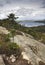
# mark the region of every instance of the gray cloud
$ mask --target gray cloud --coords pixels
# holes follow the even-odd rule
[[[45,0],[43,0],[43,4],[42,2],[43,7],[41,8],[45,8]]]
[[[13,4],[17,5],[15,4],[20,5],[20,4],[23,5],[29,5],[30,7],[30,5],[34,6],[35,5],[41,7],[39,6],[45,7],[45,0],[0,0],[0,7],[3,5],[9,4]]]

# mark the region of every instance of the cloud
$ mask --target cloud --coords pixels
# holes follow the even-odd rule
[[[13,4],[17,5],[15,4],[24,6],[26,5],[29,6],[27,5],[32,6],[34,5],[35,8],[35,5],[40,7],[42,5],[42,1],[43,3],[45,0],[0,0],[0,4],[4,5],[9,4],[7,5],[12,4]]]
[[[18,17],[25,19],[23,18],[28,19],[26,18],[30,19],[35,18],[33,19],[37,18],[35,19],[41,18],[39,19],[45,18],[45,0],[0,0],[0,18],[2,18],[6,17],[6,14],[7,16],[10,12],[11,14],[11,12],[16,14],[16,16],[20,16]]]
[[[45,0],[43,0],[42,6],[43,4],[42,8],[45,8]]]

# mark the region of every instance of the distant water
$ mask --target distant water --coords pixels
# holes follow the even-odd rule
[[[40,22],[34,22],[30,21],[32,22],[23,21],[18,24],[20,24],[27,27],[34,27],[41,26],[45,25],[45,23],[40,23],[42,22],[38,23]]]

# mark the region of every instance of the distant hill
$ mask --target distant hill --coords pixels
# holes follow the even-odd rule
[[[34,22],[40,22],[43,23],[41,22],[45,23],[45,20],[39,20]]]

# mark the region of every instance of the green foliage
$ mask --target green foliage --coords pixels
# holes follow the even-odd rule
[[[16,33],[16,30],[15,29],[11,29],[10,35],[11,33],[12,37],[14,37]]]
[[[5,42],[9,42],[10,40],[7,34],[5,37]]]
[[[8,16],[9,20],[12,20],[13,21],[17,19],[19,17],[14,17],[16,16],[12,13]]]
[[[11,50],[19,49],[19,46],[15,43],[10,43],[9,45],[8,43],[8,48]]]
[[[13,54],[17,55],[21,54],[21,52],[20,47],[16,44],[18,43],[6,43],[8,44],[4,43],[0,43],[0,54],[4,54],[9,55]]]
[[[20,47],[16,44],[18,43],[11,43],[9,39],[9,34],[7,35],[0,34],[0,54],[4,54],[8,55],[15,54],[17,56],[19,56],[21,53]]]

